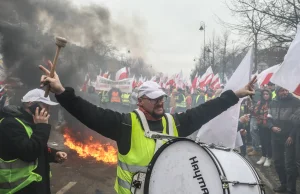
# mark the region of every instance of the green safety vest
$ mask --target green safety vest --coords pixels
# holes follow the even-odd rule
[[[179,107],[186,108],[186,99],[184,95],[182,94],[181,94],[183,97],[183,101],[179,102],[176,102],[176,107]],[[176,99],[178,99],[178,96],[176,96]]]
[[[196,98],[196,104],[197,104],[200,97],[200,96],[199,94]]]
[[[272,99],[275,99],[276,97],[276,92],[274,90],[272,93]]]
[[[132,112],[130,113],[131,125],[131,143],[130,151],[125,155],[118,153],[118,157],[117,176],[114,188],[118,194],[131,194],[130,188],[133,176],[138,172],[147,172],[147,167],[151,161],[155,153],[155,149],[156,145],[155,140],[145,137],[143,128],[138,117],[136,113]],[[163,134],[167,134],[167,121],[164,116],[162,119],[163,129]],[[174,119],[172,119],[173,127],[173,135],[178,137],[178,132],[175,123]]]
[[[105,103],[109,102],[109,97],[107,93],[104,93],[102,96],[102,102]]]
[[[129,104],[130,102],[130,94],[126,93],[124,93],[121,95],[122,101],[122,103],[125,104]]]
[[[11,194],[15,193],[20,190],[27,186],[33,182],[38,182],[42,181],[42,177],[38,174],[37,174],[33,172],[37,167],[38,163],[37,159],[35,162],[25,162],[19,159],[15,159],[7,161],[4,161],[4,160],[0,158],[0,193]],[[25,129],[29,137],[30,138],[33,132],[32,131],[31,127],[23,123],[20,119],[16,118],[15,118]],[[0,122],[3,120],[2,118]]]

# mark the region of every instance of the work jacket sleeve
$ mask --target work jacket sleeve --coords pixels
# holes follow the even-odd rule
[[[121,132],[122,114],[108,109],[104,109],[100,107],[98,107],[87,101],[78,96],[76,96],[73,88],[67,87],[63,93],[59,95],[56,95],[56,98],[59,103],[72,115],[85,125],[91,129],[101,134],[106,137],[110,138],[117,141],[122,135]]]
[[[202,124],[203,125],[232,106],[236,104],[239,100],[239,99],[232,90],[227,90],[229,91],[224,92],[221,96],[206,102],[194,108],[190,109],[183,113],[175,114],[174,116],[178,123],[177,125],[178,125],[179,136],[184,137],[189,135],[201,128]]]
[[[43,151],[43,149],[47,146],[47,142],[49,138],[50,133],[51,125],[47,124],[36,124],[36,128],[34,129],[30,139],[24,127],[13,118],[6,118],[2,121],[1,125],[4,137],[7,141],[6,148],[12,157],[20,159],[27,162],[32,162],[36,160],[40,155]]]
[[[56,153],[60,150],[57,150],[53,148],[48,147],[47,150],[48,148],[48,157],[49,163],[57,163],[56,158]]]
[[[293,124],[292,125],[293,127],[290,132],[289,136],[295,139],[298,129],[299,131],[300,119],[300,111],[299,102],[297,99],[298,104],[297,102],[298,107],[295,112],[291,115],[290,119]]]

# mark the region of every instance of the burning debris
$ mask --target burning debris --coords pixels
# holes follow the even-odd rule
[[[83,137],[87,135],[82,133],[85,133],[83,132],[78,132],[74,134],[74,132],[70,129],[65,127],[64,132],[64,137],[65,141],[64,144],[71,149],[77,152],[78,156],[84,158],[88,158],[90,157],[95,159],[96,161],[101,162],[108,164],[112,164],[112,165],[117,163],[117,150],[113,144],[109,143],[100,142],[100,141],[92,136],[87,137],[89,138],[85,138]]]

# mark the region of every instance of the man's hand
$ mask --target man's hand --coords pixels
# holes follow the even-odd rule
[[[240,133],[242,136],[246,136],[247,134],[247,130],[243,129],[242,130],[241,128]]]
[[[241,116],[239,119],[240,122],[244,124],[248,122],[249,122],[250,118],[249,116],[251,115],[247,114],[244,114],[246,115]]]
[[[288,139],[286,141],[286,145],[289,146],[293,144],[293,140],[292,137],[288,137]]]
[[[236,91],[235,93],[237,97],[242,98],[250,95],[250,96],[255,94],[254,85],[257,81],[257,76],[255,76],[246,86]]]
[[[43,71],[45,75],[42,75],[40,83],[41,84],[40,87],[44,87],[44,86],[49,84],[50,86],[50,91],[58,95],[64,92],[65,90],[65,89],[62,85],[58,76],[55,71],[54,76],[53,78],[49,77],[50,75],[50,71],[41,65],[38,67]],[[50,69],[54,66],[53,65],[51,61],[48,61],[48,65]]]
[[[67,160],[67,153],[59,151],[56,153],[55,160],[57,161],[55,162],[62,163],[66,160]]]
[[[280,133],[281,131],[281,129],[277,127],[272,127],[272,131],[275,133]]]
[[[37,107],[35,112],[35,116],[34,114],[33,119],[35,124],[42,123],[48,124],[48,122],[50,115],[44,108],[39,112],[39,107]]]

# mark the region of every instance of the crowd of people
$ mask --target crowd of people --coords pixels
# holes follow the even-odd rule
[[[224,87],[222,84],[221,89],[213,90],[209,88],[205,89],[197,89],[192,93],[188,87],[184,88],[176,88],[172,87],[168,89],[161,88],[167,95],[164,105],[166,112],[174,114],[175,113],[184,112],[189,109],[196,107],[214,98],[219,96]],[[127,113],[137,108],[137,97],[138,87],[133,88],[132,93],[123,92],[117,88],[112,88],[108,91],[96,91],[93,86],[89,86],[87,92],[81,92],[80,96],[88,100],[94,104],[103,108],[107,108],[118,112]]]
[[[296,193],[296,182],[300,166],[300,123],[300,100],[287,90],[281,87],[277,86],[270,82],[269,84],[262,88],[256,90],[256,95],[253,97],[253,101],[248,99],[243,102],[241,107],[240,130],[243,137],[244,145],[241,149],[241,154],[245,156],[248,155],[249,157],[256,156],[260,156],[260,158],[257,162],[258,165],[263,165],[264,167],[268,167],[274,164],[280,183],[279,187],[274,189],[275,192],[280,192]],[[250,133],[245,133],[246,131],[250,131]]]

